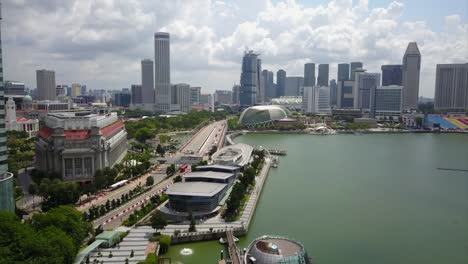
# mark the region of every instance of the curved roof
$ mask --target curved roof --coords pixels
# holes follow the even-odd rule
[[[273,264],[280,263],[303,264],[310,263],[308,256],[303,246],[300,242],[294,241],[283,237],[271,236],[264,236],[258,238],[251,243],[248,248],[246,256],[246,259],[250,258],[254,258],[258,264]]]
[[[242,113],[238,122],[243,125],[254,125],[259,124],[266,123],[287,118],[291,113],[285,108],[281,106],[277,105],[263,105],[259,106],[253,106],[245,109]]]
[[[23,97],[23,102],[32,102],[32,97],[29,95],[27,95]]]

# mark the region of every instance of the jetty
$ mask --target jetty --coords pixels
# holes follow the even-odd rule
[[[272,155],[276,155],[283,156],[287,155],[287,151],[286,150],[276,149],[268,149],[268,152]]]

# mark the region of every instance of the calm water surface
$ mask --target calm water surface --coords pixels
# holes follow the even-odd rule
[[[240,246],[245,247],[256,237],[265,234],[282,235],[302,241],[315,263],[327,264],[357,263],[361,264],[388,263],[413,264],[417,263],[432,264],[448,263],[453,264],[468,264],[468,172],[442,171],[438,167],[468,169],[468,135],[403,134],[393,135],[337,135],[331,136],[252,134],[239,137],[236,141],[265,147],[287,149],[288,155],[280,158],[279,168],[271,170],[248,235],[240,240]],[[195,264],[216,263],[222,248],[216,241],[172,246],[167,256],[172,258],[173,263]],[[184,248],[194,249],[192,256],[182,256],[179,252]]]

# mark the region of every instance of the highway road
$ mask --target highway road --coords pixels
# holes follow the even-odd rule
[[[184,147],[180,151],[180,153],[185,154],[196,154],[200,155],[205,156],[214,144],[219,145],[223,141],[219,139],[225,134],[225,130],[227,127],[227,123],[226,119],[221,121],[218,121],[211,124],[200,129]]]

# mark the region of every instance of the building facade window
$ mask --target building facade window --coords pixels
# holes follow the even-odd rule
[[[64,162],[65,164],[65,177],[73,177],[73,160],[69,158],[67,160],[66,158]]]
[[[75,163],[75,176],[78,177],[82,176],[83,171],[82,170],[82,158],[76,158],[74,159]]]

